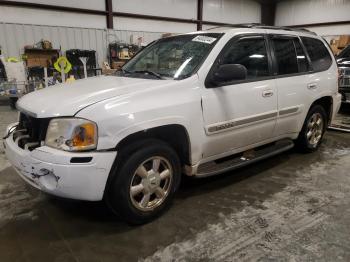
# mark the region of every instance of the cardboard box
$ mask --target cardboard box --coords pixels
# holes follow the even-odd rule
[[[337,48],[339,47],[332,45],[331,44],[331,49],[334,55],[338,55],[338,54],[341,50]]]
[[[25,49],[25,51],[24,55],[26,58],[27,63],[27,67],[33,67],[37,66],[46,67],[50,67],[57,59],[59,55],[59,54],[58,50],[53,50],[55,49],[50,50],[40,49]]]
[[[350,35],[341,35],[339,39],[338,46],[338,48],[343,48],[347,46],[349,43],[350,45]]]
[[[48,67],[50,63],[49,62],[47,58],[37,57],[30,57],[32,58],[27,58],[27,67],[37,67],[35,66],[44,67]]]
[[[330,41],[330,45],[333,46],[338,47],[339,41],[339,39],[333,39]]]
[[[119,69],[126,63],[124,62],[114,62],[116,61],[112,62],[112,69]]]
[[[102,74],[105,75],[111,75],[118,71],[118,69],[102,69]]]

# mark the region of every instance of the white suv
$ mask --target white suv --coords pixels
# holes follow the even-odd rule
[[[4,141],[6,155],[21,177],[27,182],[38,189],[57,196],[83,200],[96,201],[104,199],[113,210],[128,222],[136,224],[149,221],[161,213],[170,202],[179,185],[182,172],[188,176],[203,177],[228,171],[265,158],[289,149],[295,144],[303,151],[312,152],[318,148],[326,128],[340,107],[341,96],[338,92],[337,64],[326,42],[314,34],[304,30],[246,25],[233,28],[219,28],[161,39],[152,43],[128,62],[116,76],[102,76],[77,81],[71,84],[55,86],[26,95],[18,101],[17,107],[20,112],[19,122],[9,126]]]

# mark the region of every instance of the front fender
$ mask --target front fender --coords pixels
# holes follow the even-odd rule
[[[172,125],[176,124],[184,127],[188,134],[189,127],[190,128],[189,124],[186,120],[185,118],[177,116],[170,116],[168,117],[164,117],[156,119],[148,120],[137,123],[136,123],[121,130],[113,137],[113,143],[116,145],[122,140],[132,134],[136,133],[140,131],[144,131],[149,129],[168,125]]]

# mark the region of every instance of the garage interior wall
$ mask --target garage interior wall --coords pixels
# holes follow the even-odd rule
[[[310,0],[306,1],[302,0],[288,0],[286,1],[281,1],[277,3],[276,10],[275,25],[282,26],[313,24],[333,22],[349,21],[350,15],[350,0]],[[336,36],[349,34],[350,30],[350,23],[345,23],[343,24],[315,26],[307,26],[307,28],[313,31],[329,40]]]
[[[24,45],[32,45],[42,39],[50,40],[55,48],[61,47],[63,51],[74,48],[83,49],[96,49],[99,64],[107,59],[107,46],[109,42],[116,41],[130,42],[130,35],[135,39],[140,36],[144,37],[145,44],[161,37],[161,33],[179,33],[196,31],[197,27],[196,23],[182,23],[122,17],[114,17],[114,30],[106,30],[106,17],[102,15],[83,14],[23,7],[0,6],[0,34],[7,37],[0,37],[0,42],[5,56],[19,56],[23,51]],[[197,20],[197,0],[187,0],[112,0],[113,11],[158,16]],[[261,22],[261,4],[251,0],[203,0],[203,20],[228,23]],[[65,6],[103,11],[105,10],[105,0],[17,0],[17,2],[28,2],[41,4]],[[214,26],[203,25],[203,30]]]
[[[0,23],[0,35],[5,36],[0,38],[0,47],[1,45],[5,57],[20,57],[24,50],[24,45],[32,45],[42,39],[46,39],[51,41],[54,49],[60,49],[64,51],[71,49],[78,49],[95,50],[98,63],[100,66],[102,62],[107,60],[107,47],[109,42],[118,41],[126,43],[129,43],[131,36],[144,38],[145,42],[150,42],[161,37],[161,32],[148,32],[136,31],[118,30],[75,27],[51,26],[9,23]]]
[[[261,6],[258,2],[249,0],[203,0],[203,20],[209,21],[213,21],[231,24],[248,23],[261,23]],[[207,25],[203,25],[203,30],[214,26]]]
[[[106,30],[106,15],[85,14],[14,6],[0,6],[0,32],[2,36],[0,42],[3,52],[7,56],[19,56],[23,51],[24,45],[31,45],[43,39],[50,40],[56,49],[62,47],[62,51],[73,48],[84,49],[93,49],[97,51],[99,64],[107,59],[106,48],[109,42],[116,41],[130,42],[130,36],[138,37],[143,36],[146,43],[160,37],[162,33],[180,33],[194,31],[198,28],[195,23],[185,23],[113,16],[114,30]],[[307,28],[323,36],[328,40],[342,34],[348,34],[350,27],[349,23],[333,25],[319,25],[311,26],[310,24],[345,21],[349,21],[350,0],[287,0],[277,1],[276,10],[275,25],[282,26],[291,26],[308,24]],[[113,12],[133,13],[145,15],[169,17],[197,20],[197,0],[112,0]],[[224,23],[246,23],[250,22],[257,23],[261,22],[261,5],[258,1],[248,0],[203,0],[203,20]],[[102,11],[106,10],[106,0],[15,0],[19,2],[29,2],[37,4],[57,5],[66,7],[81,8]],[[214,26],[203,24],[203,30]]]

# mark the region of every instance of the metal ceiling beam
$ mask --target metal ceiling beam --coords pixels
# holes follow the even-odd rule
[[[342,21],[326,22],[318,23],[306,24],[292,25],[287,26],[289,27],[311,27],[324,26],[341,25],[350,24],[350,20],[344,20],[346,21]]]
[[[110,0],[106,0],[106,11],[98,10],[85,9],[81,8],[68,7],[56,5],[39,4],[35,3],[14,1],[0,0],[0,6],[9,6],[30,8],[55,11],[59,11],[76,13],[87,14],[100,15],[107,16],[109,20],[112,12],[112,16],[123,17],[136,18],[149,20],[166,21],[172,22],[187,23],[204,24],[222,26],[227,25],[227,23],[223,23],[210,21],[204,21],[197,19],[190,19],[170,17],[159,16],[138,14],[122,12],[113,12],[112,7],[108,5]],[[108,24],[112,26],[112,23]],[[107,24],[109,23],[107,19]],[[197,1],[203,1],[199,0]]]
[[[197,21],[198,19],[197,26],[197,31],[201,31],[202,30],[203,18],[203,0],[197,0]]]
[[[152,20],[165,21],[172,22],[191,23],[197,23],[198,21],[199,20],[191,19],[178,18],[172,17],[168,17],[151,15],[137,14],[133,13],[119,12],[113,12],[113,16],[122,17],[136,18],[141,19]]]
[[[276,7],[276,3],[261,3],[261,23],[266,25],[273,26],[275,21]]]
[[[108,29],[112,29],[114,28],[113,23],[113,7],[112,0],[105,0],[105,3],[107,15],[106,14],[107,27]]]
[[[203,0],[197,0],[198,2],[197,19],[189,19],[148,15],[130,13],[120,12],[113,12],[112,5],[112,0],[106,0],[106,10],[95,10],[80,8],[52,5],[16,1],[0,0],[0,6],[10,6],[30,8],[46,10],[67,12],[84,14],[99,15],[104,15],[107,19],[107,28],[113,28],[113,16],[134,18],[150,20],[163,21],[184,23],[188,23],[197,24],[197,29],[201,30],[203,24],[217,26],[234,26],[234,24],[229,24],[220,22],[208,21],[203,20]],[[326,22],[321,23],[307,24],[292,25],[288,27],[305,27],[326,26],[346,24],[350,24],[349,20],[346,21]],[[272,16],[267,10],[266,3],[265,8],[262,12],[262,24],[270,25],[272,21]]]
[[[42,4],[26,2],[10,1],[4,0],[0,0],[0,5],[6,6],[10,6],[21,7],[39,9],[55,11],[61,11],[68,12],[86,14],[101,15],[105,15],[108,13],[105,11],[99,10],[95,10],[79,8],[62,6],[54,5]]]

